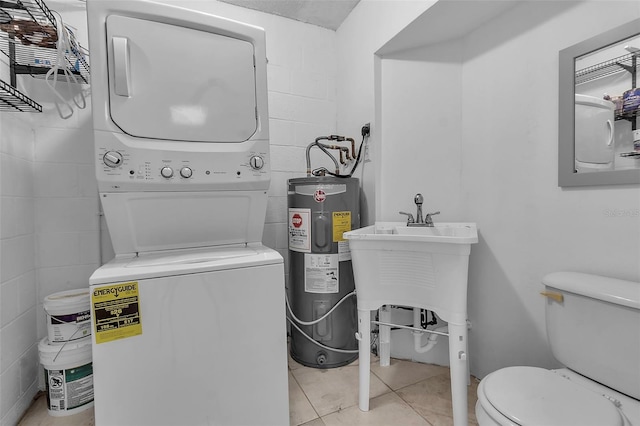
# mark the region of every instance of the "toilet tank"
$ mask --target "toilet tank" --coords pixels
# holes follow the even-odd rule
[[[588,274],[571,272],[556,272],[546,276],[542,279],[548,293],[559,295],[563,298],[547,297],[545,310],[547,337],[555,358],[568,368],[580,374],[636,399],[640,399],[640,283]]]

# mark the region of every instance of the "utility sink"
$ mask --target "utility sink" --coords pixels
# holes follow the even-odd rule
[[[436,223],[434,227],[409,226],[402,222],[379,222],[374,225],[344,233],[344,238],[349,241],[355,282],[358,315],[359,365],[359,406],[362,411],[369,410],[371,322],[371,313],[384,305],[397,305],[431,310],[447,323],[453,411],[453,419],[456,426],[467,425],[467,382],[468,378],[467,349],[467,299],[468,267],[471,245],[478,242],[476,223]],[[387,344],[390,328],[393,324],[383,322],[381,309],[379,325],[380,345]]]
[[[385,304],[396,304],[414,307],[417,300],[429,305],[429,309],[437,312],[445,321],[450,320],[466,322],[466,314],[468,263],[472,244],[479,242],[476,223],[436,223],[434,227],[409,226],[404,222],[377,222],[376,224],[344,233],[344,238],[348,240],[351,252],[358,306],[374,310]]]
[[[358,239],[389,241],[424,242],[439,243],[462,244],[472,244],[478,242],[477,228],[475,223],[436,223],[434,227],[418,226],[409,226],[404,222],[378,222],[374,225],[348,232],[344,237],[350,240]]]

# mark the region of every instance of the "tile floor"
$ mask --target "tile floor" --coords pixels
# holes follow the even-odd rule
[[[453,425],[449,376],[449,368],[393,359],[389,367],[380,367],[377,358],[372,356],[371,394],[370,411],[365,413],[358,410],[358,362],[339,368],[322,370],[305,367],[289,358],[290,426],[377,425],[386,426],[391,425],[406,426],[411,425],[440,426]],[[71,416],[52,417],[47,414],[46,399],[43,395],[36,399],[18,426],[94,426],[93,408]],[[469,425],[477,425],[474,410],[478,380],[472,378],[468,391]]]

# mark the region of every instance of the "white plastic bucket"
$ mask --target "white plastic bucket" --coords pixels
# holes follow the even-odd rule
[[[55,344],[75,341],[87,337],[91,335],[90,304],[89,288],[83,289],[71,290],[55,293],[45,297],[43,304],[46,315],[48,337],[50,344]]]
[[[46,337],[38,344],[40,363],[43,367],[47,394],[48,413],[53,416],[64,416],[74,414],[85,410],[93,406],[94,400],[92,354],[91,339],[86,339],[76,342],[72,342],[61,345],[50,345]]]

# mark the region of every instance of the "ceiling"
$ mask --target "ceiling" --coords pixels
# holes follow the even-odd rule
[[[360,0],[221,0],[221,1],[243,7],[289,18],[311,24],[330,29],[335,31]]]

